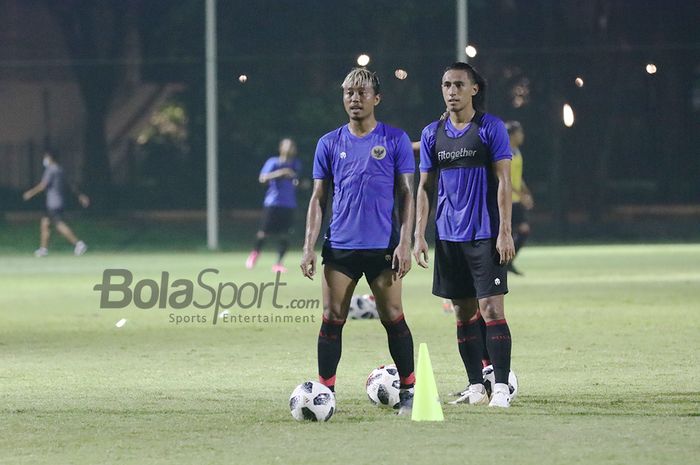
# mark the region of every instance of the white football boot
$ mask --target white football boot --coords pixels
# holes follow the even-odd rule
[[[510,403],[511,399],[510,390],[508,384],[502,383],[495,383],[490,403],[489,404],[490,407],[497,407],[506,408],[510,407]]]
[[[483,384],[473,384],[468,386],[467,390],[463,391],[462,395],[457,399],[448,403],[454,405],[458,404],[481,405],[487,404],[489,402],[489,398],[485,388]]]

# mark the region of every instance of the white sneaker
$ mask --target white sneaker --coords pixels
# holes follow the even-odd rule
[[[46,257],[48,254],[48,249],[44,247],[40,247],[39,249],[35,250],[34,255],[34,256],[38,258],[42,257]]]
[[[454,405],[464,403],[472,405],[483,405],[489,403],[489,398],[485,388],[483,384],[472,384],[474,385],[469,385],[468,389],[462,393],[462,396],[455,400],[448,403]]]
[[[497,407],[506,408],[510,407],[510,403],[511,399],[509,386],[504,383],[495,383],[493,392],[489,406],[492,407]]]
[[[82,241],[78,241],[75,246],[74,251],[74,255],[76,256],[80,256],[84,254],[87,250],[87,245]]]

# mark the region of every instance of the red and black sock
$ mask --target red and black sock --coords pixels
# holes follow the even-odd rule
[[[486,323],[483,318],[479,314],[479,326],[482,338],[482,367],[484,368],[492,364],[491,362],[486,344]]]
[[[414,362],[414,352],[412,335],[403,315],[392,321],[381,321],[387,333],[389,350],[393,360],[396,365],[400,378],[400,389],[406,389],[411,388],[415,385]]]
[[[329,320],[324,317],[319,334],[317,347],[318,359],[319,382],[325,385],[334,391],[337,367],[341,357],[342,341],[342,330],[346,320]]]
[[[480,316],[477,312],[477,315],[468,321],[457,321],[457,339],[459,352],[466,370],[470,384],[484,384],[482,371],[483,347],[484,345],[480,325]]]
[[[487,333],[486,343],[491,360],[493,365],[494,371],[495,382],[507,384],[510,370],[511,354],[511,336],[506,319],[490,321],[486,323],[486,335]]]

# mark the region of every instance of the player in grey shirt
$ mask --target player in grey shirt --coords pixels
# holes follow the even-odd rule
[[[84,254],[88,248],[83,241],[78,239],[70,228],[63,220],[63,211],[65,204],[65,197],[66,183],[63,169],[58,163],[54,153],[48,151],[44,153],[43,162],[45,169],[40,183],[22,194],[25,201],[29,200],[41,192],[46,191],[46,204],[47,214],[41,219],[40,232],[40,248],[35,251],[35,256],[42,257],[48,255],[48,244],[51,232],[49,227],[53,223],[59,233],[74,245],[74,252],[76,256]],[[89,206],[90,201],[87,196],[72,189],[78,197],[79,202],[84,208]]]

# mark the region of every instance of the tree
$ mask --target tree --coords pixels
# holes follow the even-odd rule
[[[119,65],[124,59],[126,28],[129,21],[135,21],[136,3],[132,0],[65,0],[60,2],[45,0],[48,9],[57,20],[63,33],[67,48],[72,59],[72,66],[85,105],[84,152],[83,179],[86,189],[96,199],[96,204],[104,206],[109,200],[111,180],[106,128],[106,121],[115,93],[124,77],[124,67]]]

